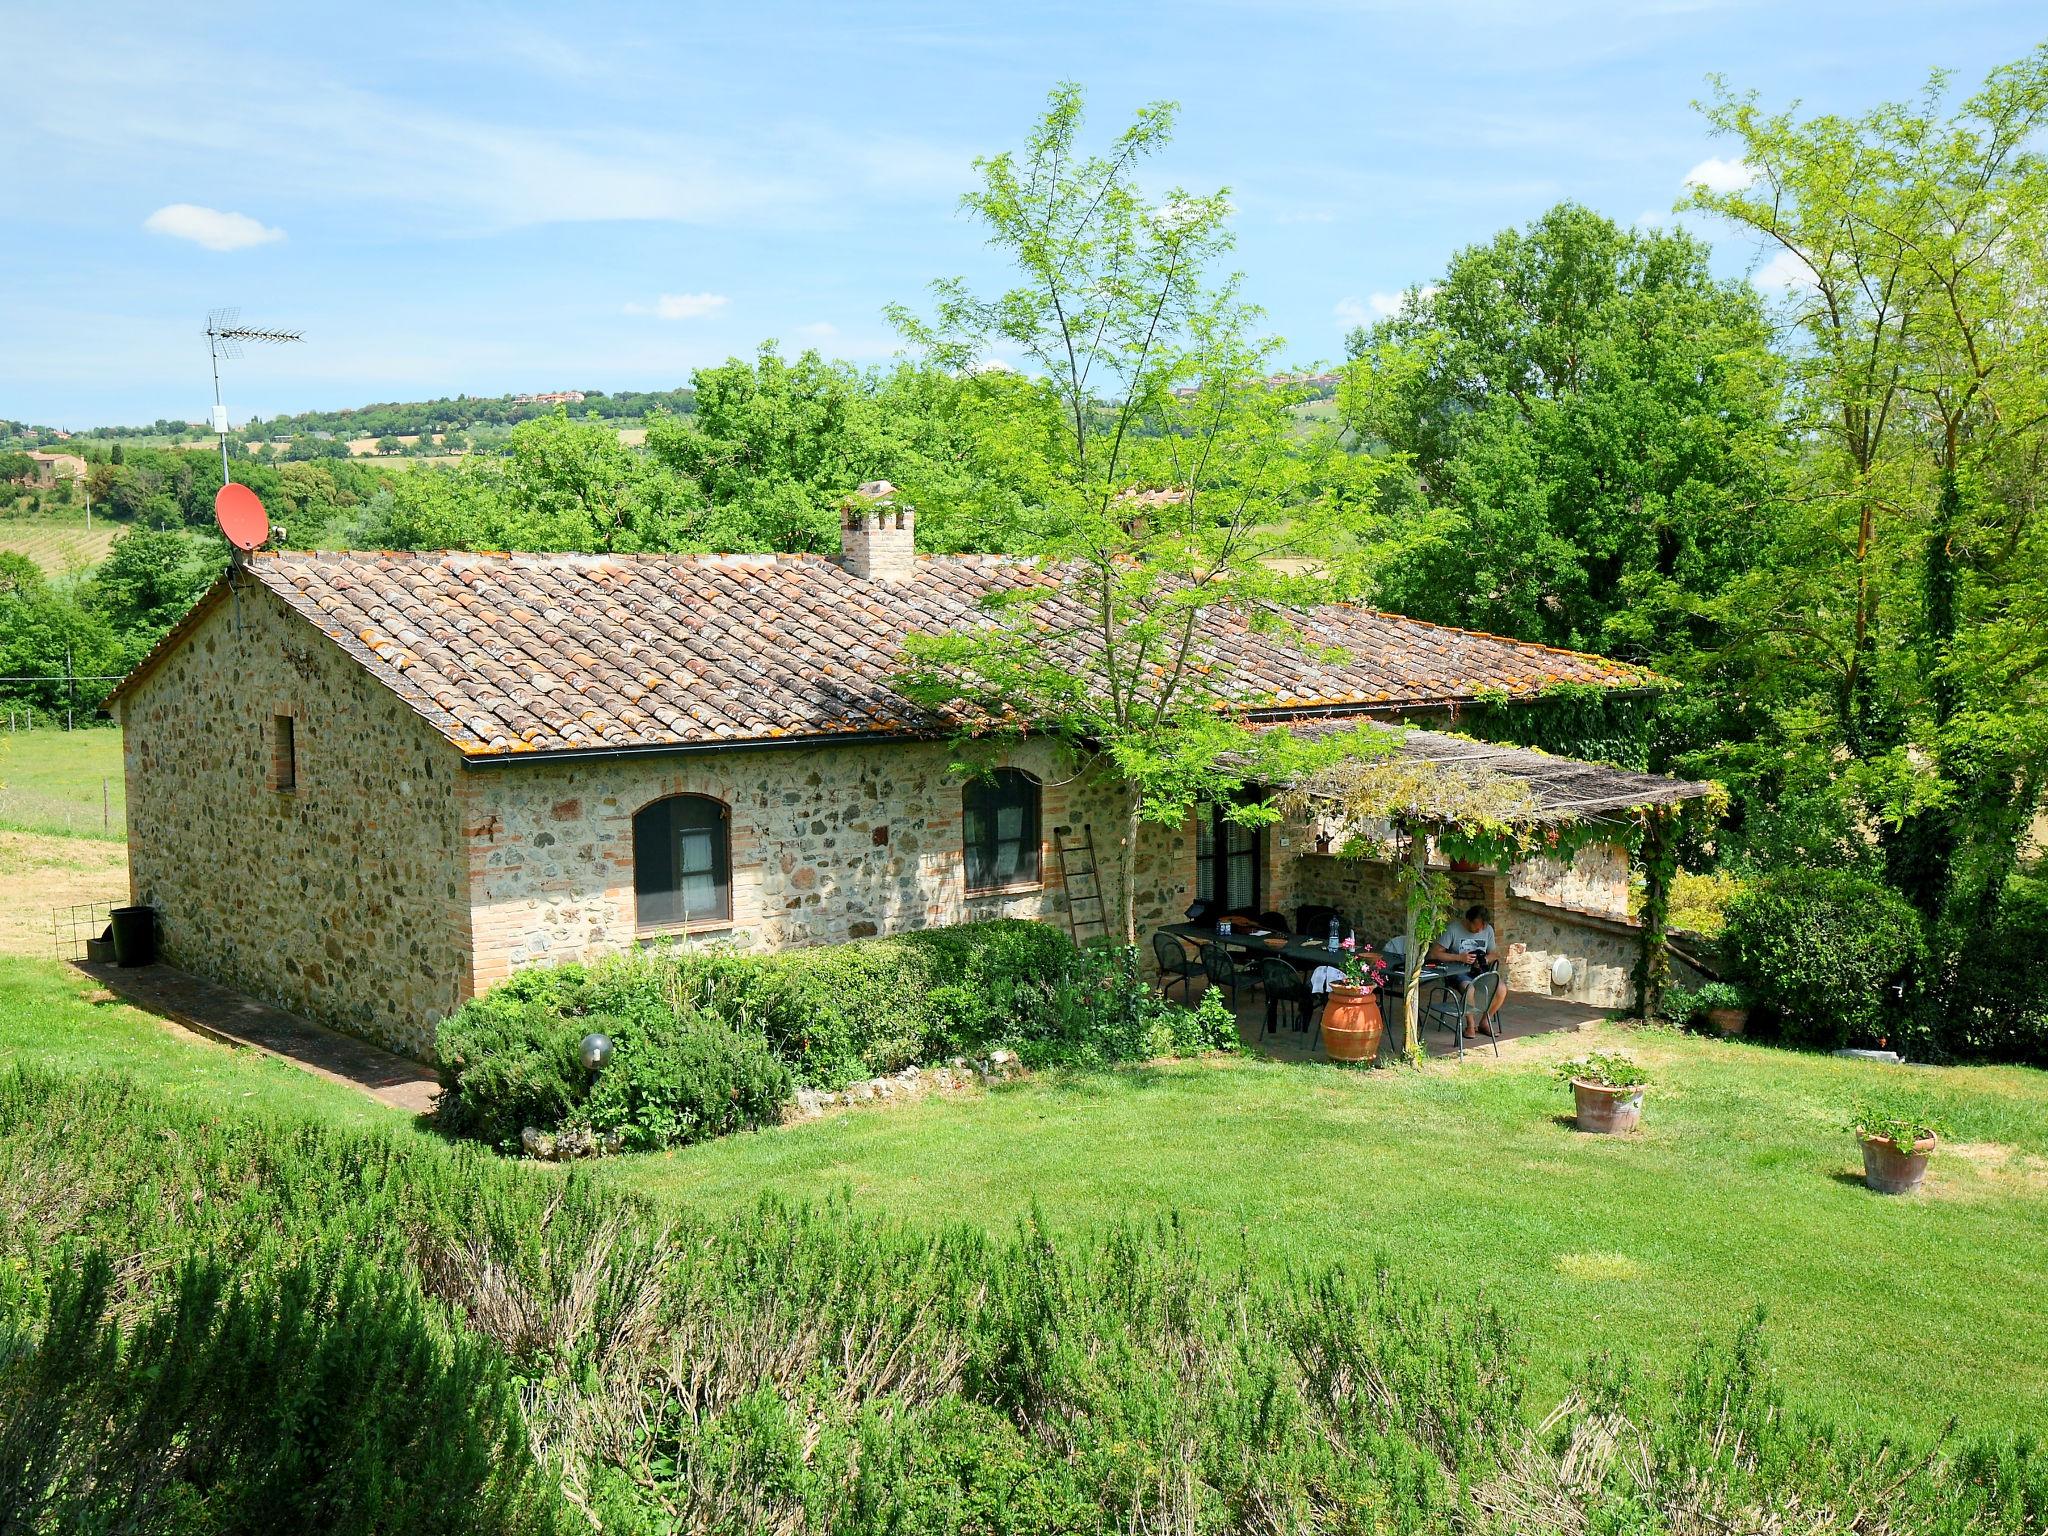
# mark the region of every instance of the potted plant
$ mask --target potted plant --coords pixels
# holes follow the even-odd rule
[[[1849,1126],[1862,1147],[1867,1188],[1885,1194],[1909,1194],[1923,1182],[1932,1153],[1936,1148],[1943,1129],[1923,1104],[1902,1097],[1888,1096],[1865,1101],[1858,1109]]]
[[[1727,982],[1709,981],[1701,986],[1690,998],[1694,1016],[1701,1020],[1705,1027],[1724,1037],[1743,1034],[1746,1025],[1749,1009],[1748,999],[1741,989]]]
[[[1640,1120],[1647,1075],[1629,1056],[1619,1053],[1592,1053],[1560,1064],[1556,1069],[1557,1076],[1570,1083],[1575,1093],[1577,1125],[1581,1130],[1601,1134],[1626,1134],[1636,1129]]]
[[[1377,997],[1386,980],[1387,963],[1374,952],[1356,947],[1354,940],[1339,964],[1345,979],[1331,983],[1321,1023],[1324,1052],[1332,1061],[1353,1062],[1376,1060],[1383,1039],[1384,1023]]]

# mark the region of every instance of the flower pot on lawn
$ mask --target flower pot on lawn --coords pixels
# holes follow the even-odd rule
[[[1705,1023],[1717,1034],[1724,1037],[1743,1035],[1749,1011],[1746,1007],[1717,1007],[1708,1009],[1704,1015]]]
[[[1576,1121],[1580,1130],[1598,1134],[1625,1134],[1635,1131],[1640,1120],[1645,1090],[1641,1084],[1619,1087],[1573,1078],[1572,1083],[1576,1101]]]
[[[1372,988],[1335,982],[1330,987],[1321,1025],[1324,1050],[1329,1059],[1344,1063],[1376,1060],[1381,1044],[1384,1026],[1376,992]]]
[[[1924,1179],[1931,1155],[1937,1144],[1937,1137],[1930,1135],[1919,1138],[1909,1149],[1887,1137],[1859,1136],[1864,1158],[1866,1187],[1874,1191],[1887,1194],[1907,1194],[1918,1188]]]

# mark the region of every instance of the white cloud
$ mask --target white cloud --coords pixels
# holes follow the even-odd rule
[[[239,212],[227,212],[188,203],[175,203],[158,209],[145,219],[143,227],[151,232],[196,243],[209,250],[225,252],[282,240],[286,232]]]
[[[1796,289],[1811,289],[1815,284],[1814,273],[1804,260],[1788,250],[1780,250],[1750,277],[1752,285],[1764,293],[1778,293]]]
[[[631,302],[624,307],[628,314],[651,315],[664,320],[685,320],[701,318],[714,313],[728,305],[730,301],[726,295],[707,292],[697,293],[662,293],[651,307]]]
[[[1757,172],[1739,159],[1731,160],[1715,157],[1710,157],[1695,165],[1683,178],[1685,186],[1700,186],[1711,193],[1728,193],[1744,190],[1757,180]]]
[[[828,339],[839,335],[838,328],[828,320],[796,326],[796,334],[817,339]]]
[[[1341,298],[1334,307],[1335,316],[1346,325],[1365,325],[1400,313],[1407,299],[1407,292],[1374,292],[1370,293],[1363,301],[1355,297]],[[1420,298],[1427,299],[1438,291],[1437,285],[1423,285],[1417,291]]]

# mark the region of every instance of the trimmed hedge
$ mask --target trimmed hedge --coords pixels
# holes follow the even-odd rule
[[[1824,1049],[1875,1045],[1883,1039],[1898,1040],[1914,1030],[1912,988],[1926,953],[1919,916],[1904,899],[1882,885],[1846,871],[1789,868],[1747,883],[1727,905],[1719,952],[1754,997],[1762,1024],[1790,1043]],[[1894,988],[1907,987],[1904,999]]]
[[[444,1086],[439,1115],[447,1129],[510,1149],[524,1126],[616,1131],[631,1149],[680,1144],[768,1122],[798,1085],[834,1089],[857,1079],[1006,1044],[1030,1064],[1090,1065],[1236,1047],[1235,1021],[1218,1001],[1191,1010],[1163,1000],[1143,979],[1131,951],[1113,947],[1078,951],[1064,933],[1045,924],[1008,918],[766,955],[660,947],[598,962],[521,972],[441,1023],[436,1040]],[[613,1036],[615,1056],[594,1082],[577,1061],[578,1041],[593,1029]]]

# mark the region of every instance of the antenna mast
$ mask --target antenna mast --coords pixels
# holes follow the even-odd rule
[[[302,342],[304,338],[301,331],[263,327],[247,327],[239,324],[239,307],[226,307],[209,312],[207,328],[214,390],[213,426],[219,439],[224,487],[232,482],[227,441],[229,422],[221,394],[219,364],[223,356],[231,360],[241,357],[241,343],[278,344]]]

